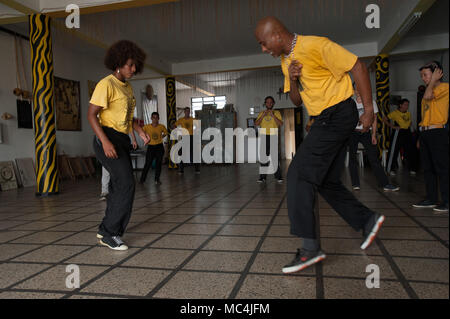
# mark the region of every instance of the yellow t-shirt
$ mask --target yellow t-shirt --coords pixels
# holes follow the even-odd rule
[[[388,118],[396,122],[401,129],[407,129],[410,127],[411,123],[411,115],[408,111],[404,113],[397,109],[397,110],[394,111],[388,114]]]
[[[449,83],[441,83],[433,89],[433,93],[434,97],[432,100],[428,100],[422,99],[421,108],[422,106],[422,120],[419,124],[419,126],[443,125],[448,122],[449,102]]]
[[[290,57],[281,56],[281,65],[283,73],[285,77],[284,88],[285,93],[290,91],[290,81],[288,68],[292,61],[296,61],[302,65],[300,80],[301,85],[304,89],[299,92],[306,108],[310,116],[318,116],[324,109],[337,104],[347,99],[353,95],[352,81],[348,73],[354,66],[358,57],[344,48],[325,37],[309,36],[298,36],[296,44]]]
[[[261,122],[259,126],[261,127],[261,131],[260,129],[261,134],[268,135],[272,135],[270,128],[278,128],[278,126],[275,120],[272,115],[267,115],[263,117]],[[282,121],[282,117],[280,112],[276,110],[273,110],[273,114],[281,121]],[[258,121],[262,116],[263,116],[264,112],[260,112],[257,118]],[[275,133],[272,134],[275,135]]]
[[[187,119],[183,117],[184,118],[181,118],[175,122],[175,126],[180,126],[188,130],[189,134],[189,135],[193,135],[193,118],[191,117]]]
[[[144,131],[149,135],[151,139],[149,144],[152,145],[157,145],[162,143],[163,142],[162,137],[163,139],[162,135],[164,132],[164,135],[168,135],[168,132],[165,126],[161,124],[158,124],[155,128],[152,124],[148,124],[143,127]]]
[[[100,125],[112,128],[119,132],[127,134],[132,130],[133,116],[136,103],[131,85],[127,82],[122,82],[113,75],[109,75],[101,80],[96,86],[89,103],[102,107],[99,113],[99,119]]]

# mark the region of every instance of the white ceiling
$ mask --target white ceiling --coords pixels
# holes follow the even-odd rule
[[[120,39],[128,39],[136,42],[146,51],[149,57],[147,63],[154,66],[165,65],[169,70],[172,64],[184,62],[256,55],[260,53],[260,48],[253,35],[254,27],[259,19],[268,15],[274,15],[284,22],[290,30],[307,35],[326,36],[343,45],[377,42],[386,37],[390,38],[397,31],[398,27],[420,0],[186,0],[175,2],[85,15],[81,15],[81,28],[77,31],[108,45]],[[448,33],[448,0],[438,0],[405,37],[430,35],[440,33]],[[85,42],[74,36],[69,35],[63,30],[53,29],[53,41],[81,53],[102,57],[105,49]],[[85,0],[40,0],[31,1],[19,0],[23,4],[32,4],[33,8],[61,9],[65,3],[78,3],[81,7],[89,3],[95,5],[119,1]],[[367,16],[366,9],[367,4],[376,4],[380,7],[381,29],[367,29],[364,23]],[[229,74],[226,80],[212,75],[204,75],[195,79],[209,86],[224,86],[242,76],[241,72],[237,72],[233,79]],[[5,26],[28,36],[27,23],[19,23]],[[4,14],[8,8],[0,3],[0,14]]]

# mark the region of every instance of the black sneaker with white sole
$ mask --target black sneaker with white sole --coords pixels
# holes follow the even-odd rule
[[[449,211],[449,207],[448,203],[443,203],[439,205],[438,205],[432,209],[436,213],[448,213]]]
[[[385,219],[386,218],[382,215],[377,213],[374,213],[374,214],[366,225],[363,230],[363,235],[364,239],[362,243],[360,248],[364,250],[369,247],[371,243],[372,243],[379,231],[379,230]]]
[[[413,207],[418,208],[433,208],[437,206],[433,201],[426,199],[412,205]]]
[[[286,265],[282,268],[282,272],[287,274],[297,272],[302,270],[316,263],[321,261],[326,258],[326,255],[321,251],[310,252],[303,249],[298,249],[295,257],[291,263]]]
[[[100,244],[101,244],[110,248],[110,249],[122,251],[128,249],[128,246],[121,240],[120,236],[115,236],[109,237],[111,236],[105,236],[101,239],[100,240]]]
[[[264,178],[259,178],[257,181],[257,183],[265,183],[266,181],[266,179]]]

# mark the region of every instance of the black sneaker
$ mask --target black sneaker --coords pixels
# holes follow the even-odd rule
[[[128,246],[121,240],[120,236],[116,236],[108,237],[110,236],[105,236],[100,240],[100,244],[104,245],[110,248],[110,249],[122,251],[128,249]]]
[[[448,203],[445,203],[441,204],[433,208],[433,211],[437,213],[448,213],[449,209]]]
[[[364,250],[369,247],[375,238],[385,219],[386,218],[382,215],[377,213],[375,213],[370,219],[368,223],[366,225],[363,230],[363,234],[364,240],[362,243],[360,248]]]
[[[353,190],[360,190],[360,186],[358,185],[354,185],[352,186]]]
[[[384,186],[383,189],[385,191],[397,191],[401,188],[400,187],[390,184],[388,184]]]
[[[276,180],[278,181],[277,182],[281,184],[282,183],[285,181],[281,178],[280,178]]]
[[[257,181],[257,183],[265,183],[266,181],[266,179],[264,178],[259,178]]]
[[[155,183],[155,185],[161,185],[162,183],[158,180],[156,180]]]
[[[297,272],[306,268],[316,263],[321,261],[327,257],[322,251],[310,252],[303,249],[298,249],[296,255],[294,259],[290,264],[286,265],[282,268],[282,272],[287,274]]]
[[[412,205],[413,207],[418,208],[433,208],[437,206],[436,203],[435,203],[430,200],[426,199]]]

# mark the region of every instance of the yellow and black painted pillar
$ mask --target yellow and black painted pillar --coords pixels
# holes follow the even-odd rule
[[[53,95],[54,86],[53,71],[53,60],[50,22],[50,18],[42,14],[34,14],[29,17],[30,43],[33,95],[34,124],[35,136],[36,172],[37,196],[47,196],[59,193],[59,181],[57,165],[56,135],[55,126],[55,115]]]
[[[167,127],[169,134],[169,145],[168,149],[169,159],[168,165],[169,169],[177,168],[177,164],[174,163],[170,158],[170,151],[172,147],[177,141],[170,139],[170,135],[173,126],[177,119],[176,112],[176,98],[175,77],[166,77],[166,91],[167,123]]]
[[[375,61],[376,65],[376,102],[379,110],[378,115],[378,125],[377,129],[380,136],[380,141],[379,139],[378,146],[379,153],[381,156],[382,151],[389,148],[390,140],[390,134],[389,127],[383,123],[382,118],[388,115],[390,111],[390,105],[389,107],[390,100],[389,77],[389,59],[387,54],[381,54],[377,56]]]

